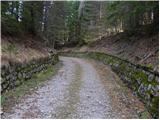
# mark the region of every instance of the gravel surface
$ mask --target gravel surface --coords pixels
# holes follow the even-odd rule
[[[63,66],[53,78],[45,83],[34,92],[30,95],[26,95],[21,99],[19,103],[14,106],[11,110],[4,113],[3,118],[62,118],[60,119],[68,118],[80,118],[78,119],[87,118],[100,118],[129,118],[139,118],[132,107],[128,108],[129,107],[124,105],[120,107],[119,104],[126,104],[120,101],[114,103],[113,97],[109,94],[112,92],[111,89],[106,88],[106,83],[116,89],[116,87],[114,79],[118,79],[110,69],[106,69],[110,75],[107,78],[105,75],[102,75],[100,71],[102,68],[96,66],[97,64],[92,61],[76,58],[66,57],[62,57],[59,59],[63,62]],[[104,78],[101,77],[105,76],[105,80],[110,79],[114,82],[104,83]],[[126,112],[126,110],[132,113],[122,114]],[[117,93],[123,91],[116,91]],[[117,108],[121,107],[119,111]]]

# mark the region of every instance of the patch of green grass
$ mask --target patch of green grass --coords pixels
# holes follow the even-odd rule
[[[1,104],[2,106],[6,104],[11,101],[11,97],[13,101],[18,99],[18,98],[23,96],[32,89],[33,89],[43,84],[44,82],[45,81],[52,77],[55,74],[57,70],[58,69],[52,66],[49,66],[47,70],[36,74],[35,75],[34,74],[32,78],[28,80],[23,82],[24,83],[14,89],[11,90],[1,95]]]
[[[153,65],[150,63],[146,65],[146,67],[150,68],[150,69],[153,69]],[[145,66],[145,65],[144,65]]]
[[[0,96],[0,103],[4,103],[5,97],[4,96]]]
[[[150,117],[150,113],[149,115],[148,111],[144,111],[139,114],[140,119],[149,119]]]
[[[11,53],[16,54],[18,53],[18,50],[15,44],[10,44],[12,43],[8,44],[10,45],[2,46],[2,52],[9,52],[11,55]]]

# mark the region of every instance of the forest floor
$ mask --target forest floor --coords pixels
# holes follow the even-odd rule
[[[87,60],[78,58],[64,57],[59,57],[63,65],[59,70],[55,76],[53,76],[51,80],[47,81],[41,86],[39,86],[32,94],[27,94],[19,99],[17,103],[10,109],[4,111],[3,118],[62,118],[121,118],[151,118],[149,114],[146,110],[143,103],[139,101],[139,99],[133,95],[129,88],[126,87],[118,77],[118,76],[111,71],[110,67],[103,64],[99,62],[92,60]]]

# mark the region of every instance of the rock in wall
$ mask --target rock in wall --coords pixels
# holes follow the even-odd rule
[[[31,79],[34,74],[37,73],[38,73],[47,69],[48,67],[48,66],[56,64],[58,61],[58,54],[50,54],[52,55],[43,58],[35,59],[32,60],[26,63],[27,62],[21,63],[10,63],[10,65],[8,66],[1,66],[1,93],[5,92],[16,87],[17,86],[18,86],[24,82],[26,80],[27,80]]]

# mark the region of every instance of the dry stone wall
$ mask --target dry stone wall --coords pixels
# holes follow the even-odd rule
[[[159,114],[159,76],[158,72],[152,70],[152,69],[139,65],[134,64],[126,60],[123,60],[117,57],[103,53],[95,52],[67,52],[65,53],[60,53],[61,55],[79,57],[83,57],[92,58],[100,61],[107,65],[110,65],[113,71],[119,75],[119,76],[128,87],[132,89],[134,94],[136,95],[145,103],[148,110],[152,115],[154,118],[158,118]]]
[[[58,61],[58,54],[52,54],[52,55],[45,57],[37,59],[34,59],[28,62],[22,63],[10,63],[10,65],[8,66],[1,66],[1,93],[5,92],[16,87],[17,86],[18,86],[24,82],[26,80],[27,80],[31,79],[34,74],[37,73],[38,73],[47,69],[48,67],[48,66],[56,64]]]

